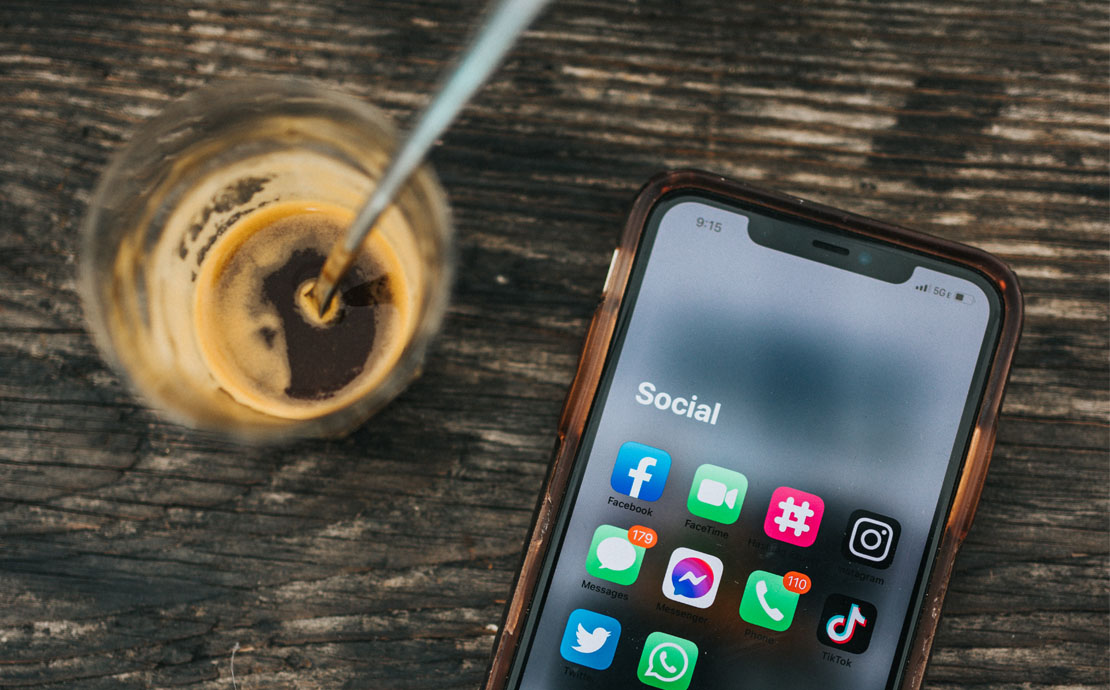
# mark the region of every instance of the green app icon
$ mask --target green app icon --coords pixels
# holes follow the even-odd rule
[[[641,682],[652,687],[673,690],[685,690],[689,687],[699,652],[696,644],[688,640],[660,632],[653,632],[647,638],[637,671],[637,676]]]
[[[741,618],[746,622],[776,631],[785,631],[791,625],[800,595],[787,589],[784,585],[783,576],[765,571],[757,570],[749,576],[742,599],[739,611]]]
[[[737,521],[746,492],[748,484],[746,477],[742,474],[725,468],[709,464],[703,464],[697,469],[687,502],[688,510],[694,515],[723,524],[732,524]]]
[[[628,530],[609,525],[601,525],[595,531],[586,560],[586,569],[591,576],[622,585],[629,585],[635,581],[639,573],[645,551],[644,547],[633,545],[628,538]]]

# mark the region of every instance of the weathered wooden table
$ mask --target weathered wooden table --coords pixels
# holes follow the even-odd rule
[[[543,16],[433,154],[457,219],[460,270],[450,315],[423,377],[386,411],[345,439],[247,450],[168,424],[131,396],[89,343],[74,287],[76,232],[95,180],[130,130],[174,97],[222,75],[296,75],[314,78],[379,104],[403,121],[423,103],[446,59],[463,44],[479,4],[425,1],[355,3],[333,0],[70,3],[5,0],[0,18],[0,686],[49,688],[234,687],[249,688],[476,688],[481,680],[548,459],[558,414],[626,207],[641,182],[665,167],[696,166],[967,242],[999,254],[1017,270],[1027,295],[1027,321],[977,522],[959,559],[926,685],[934,689],[1097,689],[1108,685],[1108,70],[1106,2],[952,0],[904,3],[565,0]]]

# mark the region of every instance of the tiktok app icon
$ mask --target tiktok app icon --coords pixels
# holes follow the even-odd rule
[[[818,640],[825,645],[851,653],[862,653],[867,649],[874,630],[877,611],[874,605],[858,599],[838,594],[832,594],[827,598],[820,618],[817,633]]]

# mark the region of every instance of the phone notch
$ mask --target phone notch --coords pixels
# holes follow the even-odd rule
[[[905,254],[886,250],[882,245],[876,242],[847,236],[831,230],[816,227],[796,221],[754,214],[749,219],[748,230],[750,239],[760,246],[895,284],[907,282],[917,263]]]

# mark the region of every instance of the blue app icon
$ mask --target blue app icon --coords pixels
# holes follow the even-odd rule
[[[621,630],[621,624],[614,618],[584,609],[576,609],[570,615],[561,641],[560,650],[561,656],[568,661],[598,670],[603,670],[609,667],[613,660]]]
[[[635,442],[626,442],[620,447],[611,479],[611,485],[614,490],[633,498],[645,501],[657,501],[662,494],[671,464],[671,456],[665,451]]]

